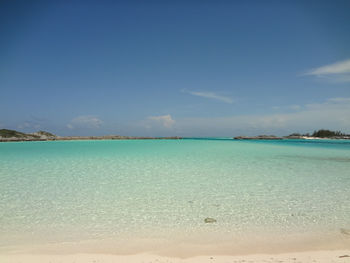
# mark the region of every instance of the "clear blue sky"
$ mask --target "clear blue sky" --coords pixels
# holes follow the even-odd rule
[[[28,132],[47,130],[60,135],[97,135],[110,134],[160,136],[174,135],[187,136],[230,136],[244,134],[307,132],[320,128],[339,129],[350,133],[350,1],[117,1],[32,1],[2,0],[0,4],[0,128],[9,128]]]

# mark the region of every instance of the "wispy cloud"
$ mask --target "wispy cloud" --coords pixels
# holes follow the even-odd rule
[[[79,116],[71,120],[70,123],[66,124],[69,129],[83,128],[99,128],[102,124],[104,122],[97,117],[93,115],[82,115],[84,116]]]
[[[340,82],[350,82],[350,59],[342,61],[341,61],[331,64],[312,69],[303,74],[304,75],[310,75],[318,77],[327,79],[331,81]]]
[[[350,97],[334,97],[323,101],[306,104],[280,106],[276,107],[274,113],[248,114],[238,114],[230,116],[212,117],[193,117],[189,116],[175,119],[171,114],[150,116],[140,121],[129,123],[126,134],[137,131],[138,135],[145,136],[171,136],[175,135],[182,136],[226,136],[231,137],[237,135],[252,135],[265,134],[286,135],[295,132],[311,132],[318,129],[323,129],[340,130],[346,133],[350,133]]]
[[[294,104],[293,105],[277,106],[273,106],[272,109],[276,111],[281,110],[297,111],[302,109],[302,106]]]
[[[46,127],[50,121],[49,120],[45,118],[32,115],[30,117],[22,122],[17,124],[17,128],[21,130],[30,131],[41,129]]]
[[[175,119],[174,121],[169,113],[168,115],[156,116],[152,116],[148,117],[148,120],[150,120],[159,124],[165,128],[171,128],[175,123]]]
[[[28,121],[29,122],[25,122],[18,125],[17,126],[18,129],[24,129],[31,128],[38,129],[40,128],[40,124],[36,124]]]
[[[350,133],[350,98],[331,98],[323,102],[302,105],[295,111],[289,112],[277,112],[273,114],[245,115],[240,115],[223,117],[207,118],[192,118],[178,119],[175,126],[178,131],[182,131],[181,135],[190,136],[226,136],[241,135],[272,134],[283,135],[294,132],[308,132],[322,128],[334,130],[340,130],[347,133]],[[281,108],[282,111],[285,109]]]
[[[327,101],[330,103],[348,103],[350,106],[350,98],[338,97],[334,98],[332,98]]]
[[[194,96],[202,97],[210,99],[218,100],[227,103],[231,104],[235,101],[233,99],[227,96],[225,96],[219,95],[213,92],[205,91],[192,91],[183,89],[182,92],[190,94]]]

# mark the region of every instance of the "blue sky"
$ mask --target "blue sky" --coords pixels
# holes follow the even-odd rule
[[[60,135],[97,135],[112,134],[154,136],[178,135],[183,136],[231,136],[243,134],[251,135],[265,133],[282,135],[294,132],[311,132],[315,129],[326,128],[350,132],[350,1],[116,1],[0,1],[0,128],[9,128],[29,132],[47,130]]]

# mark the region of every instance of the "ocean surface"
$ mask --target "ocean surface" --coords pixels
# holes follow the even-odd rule
[[[331,140],[240,141],[228,139],[213,139],[69,141],[0,143],[0,251],[20,251],[25,248],[38,250],[42,248],[56,250],[63,247],[70,252],[81,252],[136,253],[150,251],[163,254],[189,253],[199,254],[204,252],[238,253],[317,249],[350,248],[350,141]],[[216,223],[204,223],[205,218],[214,218]]]

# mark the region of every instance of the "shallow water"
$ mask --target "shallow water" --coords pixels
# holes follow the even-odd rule
[[[234,244],[241,248],[250,246],[261,247],[268,237],[280,244],[284,242],[286,246],[304,241],[311,246],[318,247],[317,240],[336,246],[349,247],[349,236],[344,234],[340,229],[350,229],[350,141],[287,141],[240,141],[220,139],[187,139],[183,140],[141,140],[83,141],[0,143],[0,248],[23,246],[31,244],[59,244],[65,242],[81,242],[93,240],[94,244],[118,243],[121,248],[124,240],[138,240],[149,239],[177,243],[216,245],[222,243],[231,244],[228,249],[235,250]],[[216,223],[204,223],[206,217],[217,219]],[[135,247],[133,252],[140,252],[143,248]],[[144,250],[149,248],[142,245]]]

